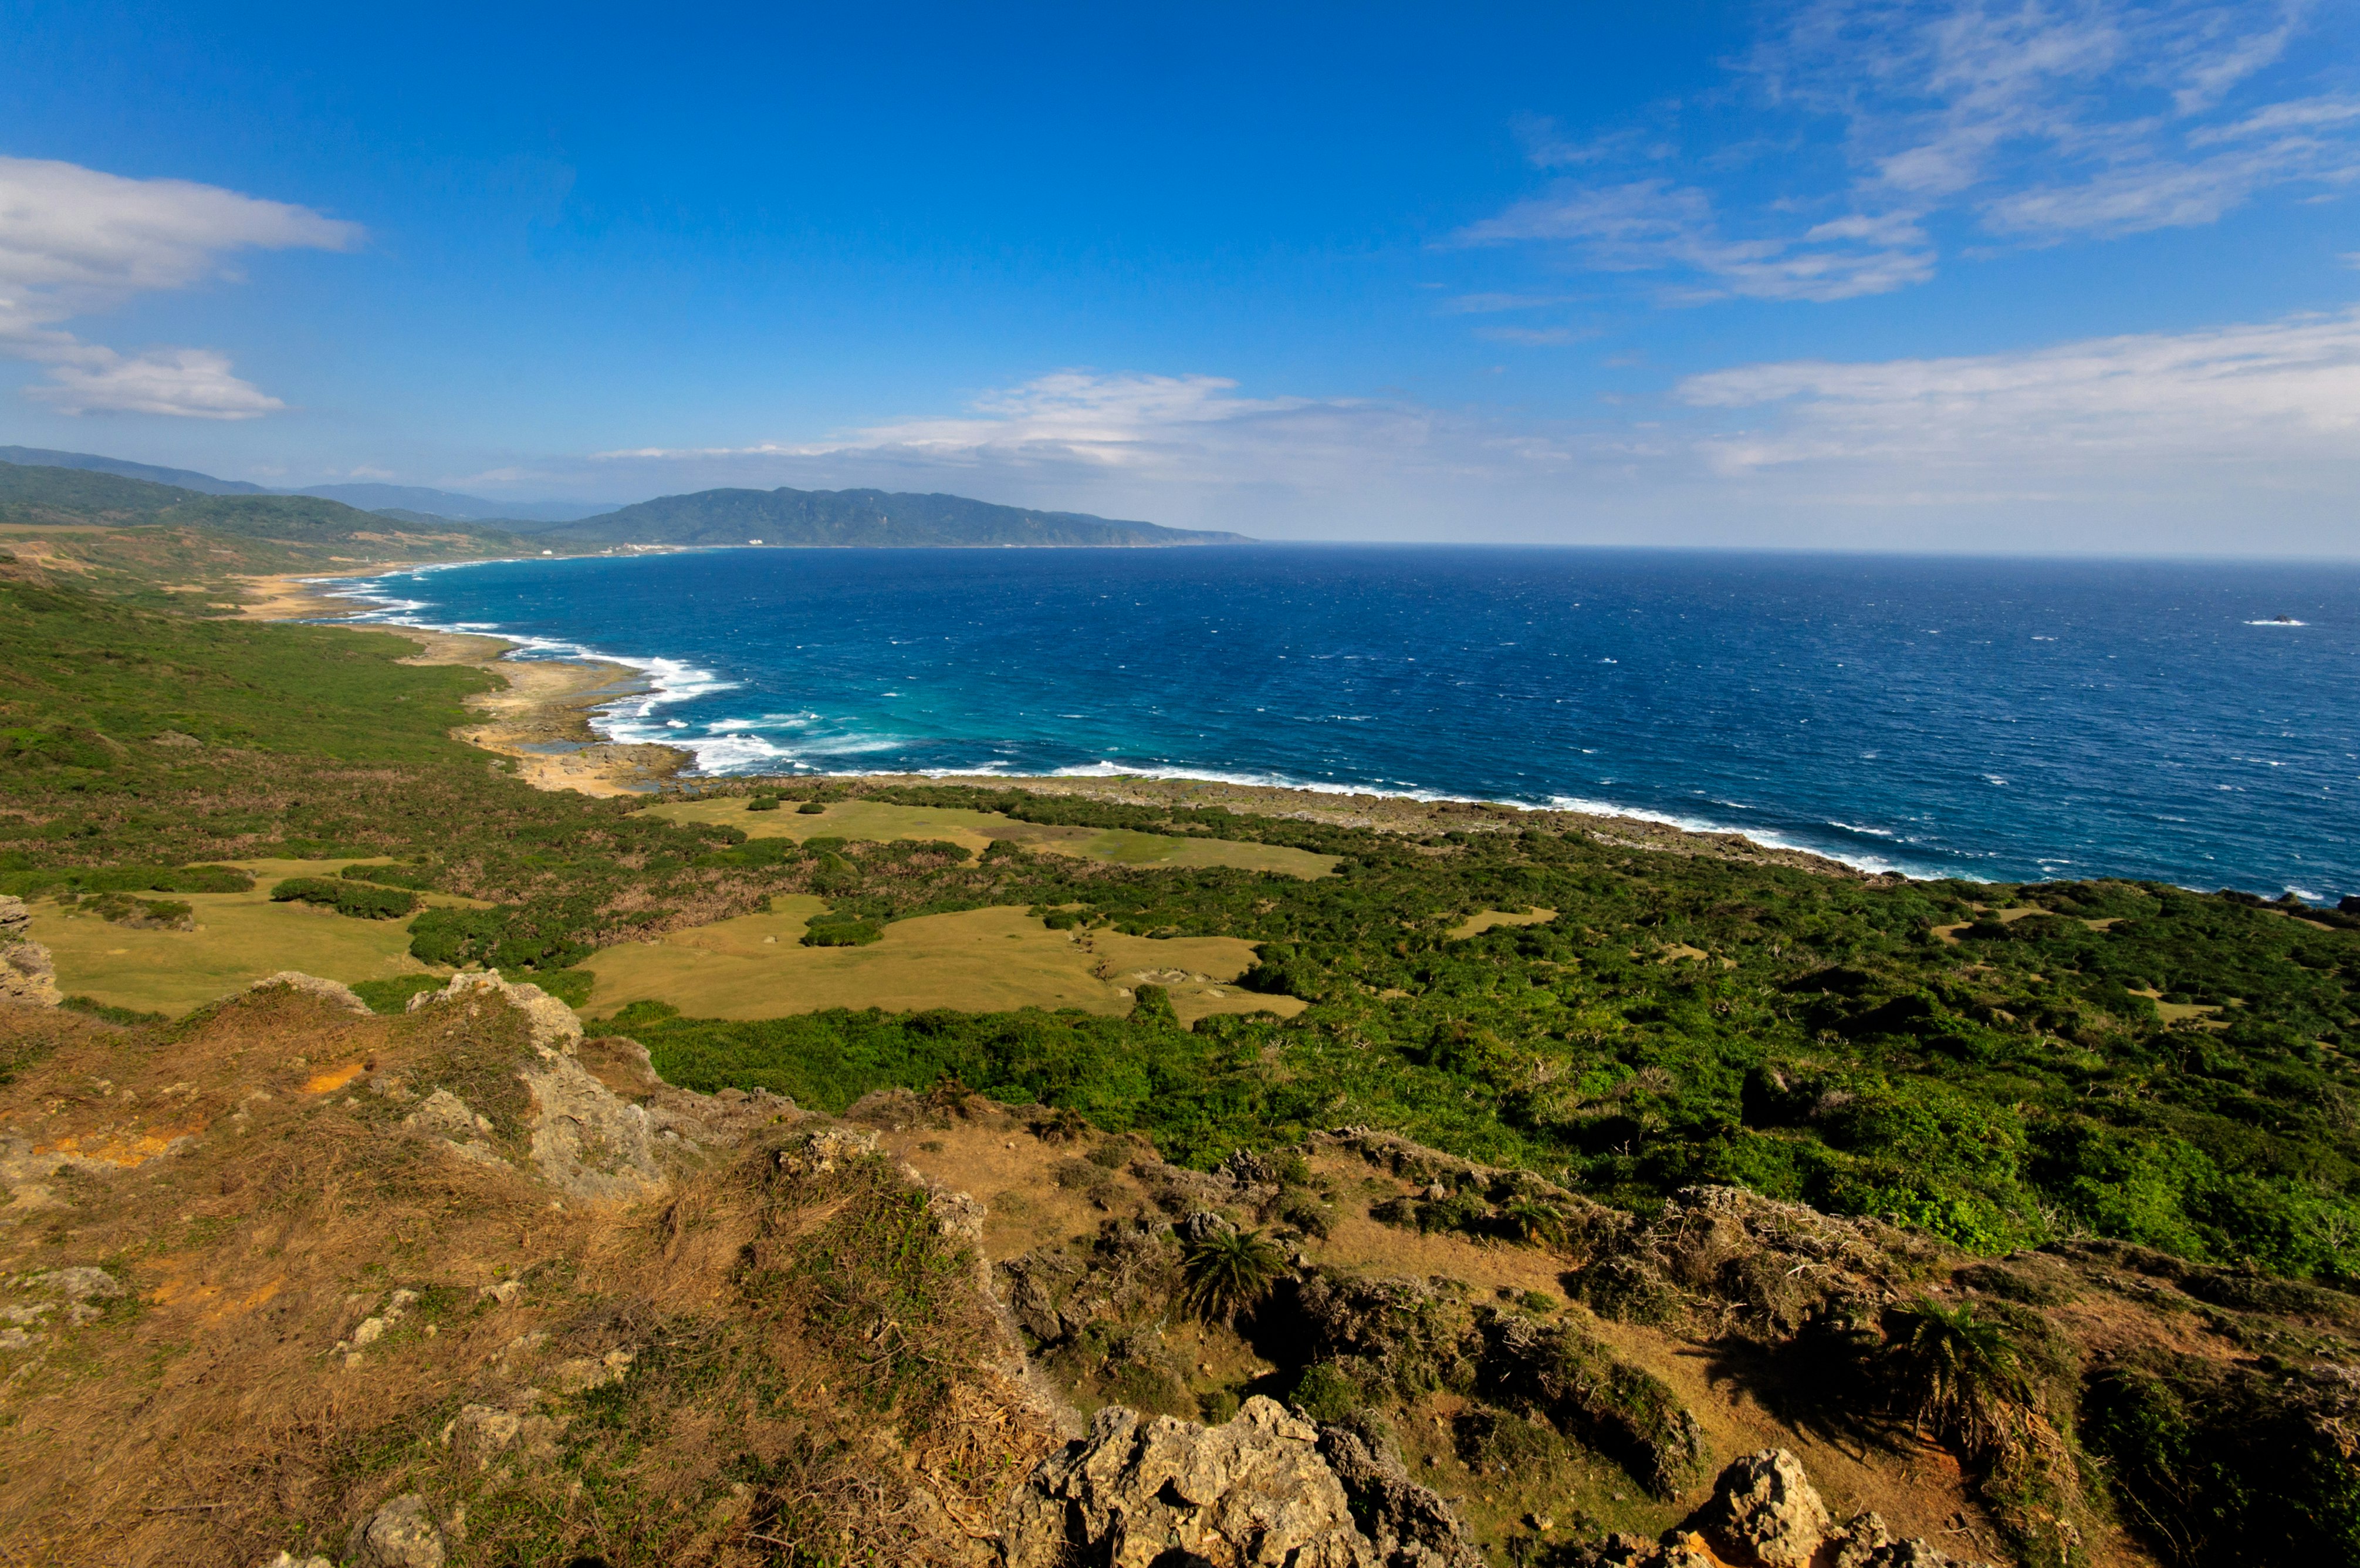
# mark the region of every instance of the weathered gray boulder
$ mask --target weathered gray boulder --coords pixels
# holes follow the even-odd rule
[[[1000,1547],[1005,1568],[1061,1568],[1078,1558],[1115,1568],[1141,1568],[1180,1560],[1224,1568],[1473,1568],[1482,1563],[1439,1497],[1413,1484],[1353,1434],[1324,1434],[1267,1398],[1255,1397],[1223,1426],[1207,1427],[1165,1417],[1146,1420],[1126,1407],[1108,1407],[1096,1414],[1087,1435],[1043,1461],[1011,1500]],[[1356,1524],[1354,1503],[1367,1499],[1378,1506],[1361,1510],[1380,1534],[1374,1540]],[[1356,1498],[1329,1460],[1330,1448],[1363,1490]]]
[[[349,1568],[443,1568],[447,1554],[442,1536],[421,1496],[411,1492],[390,1499],[355,1528],[346,1544],[345,1556]]]

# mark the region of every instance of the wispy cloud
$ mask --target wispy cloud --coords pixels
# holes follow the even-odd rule
[[[2182,334],[2112,336],[2018,353],[1865,363],[1793,361],[1743,367],[1692,377],[1678,384],[1676,397],[1688,407],[1738,415],[1743,428],[1701,436],[1699,445],[1716,469],[1733,476],[1804,464],[1850,471],[1910,469],[1930,482],[1964,469],[2018,475],[2109,472],[2139,488],[2157,471],[2203,464],[2220,491],[2248,483],[2260,466],[2293,462],[2354,466],[2360,427],[2360,310]]]
[[[1439,308],[1443,314],[1491,314],[1546,308],[1577,302],[1580,296],[1559,294],[1524,294],[1502,292],[1480,292],[1457,296],[1443,302]]]
[[[2291,91],[2301,73],[2285,67],[2311,14],[2308,4],[2192,0],[1818,0],[1781,10],[1741,69],[1763,112],[1790,116],[1808,157],[1784,152],[1773,180],[1761,160],[1685,156],[1662,173],[1672,120],[1650,135],[1612,126],[1582,138],[1525,130],[1536,166],[1584,171],[1462,232],[1464,244],[1554,243],[1591,269],[1666,274],[1667,302],[1736,296],[1826,302],[1894,291],[1932,278],[1938,258],[1928,230],[1936,215],[1955,215],[2019,246],[2208,224],[2272,189],[2338,190],[2360,179],[2360,98]]]
[[[1436,415],[1414,407],[1363,399],[1244,398],[1230,378],[1200,375],[1102,374],[1068,369],[978,396],[960,413],[907,419],[812,438],[725,447],[646,447],[597,453],[592,460],[607,474],[676,488],[683,482],[963,486],[971,493],[1026,498],[1027,504],[1128,507],[1209,517],[1241,492],[1354,494],[1380,472],[1398,472],[1436,461]]]
[[[1463,231],[1459,242],[1472,247],[1533,240],[1560,240],[1575,246],[1586,266],[1604,271],[1675,271],[1685,280],[1670,292],[1683,302],[1733,295],[1776,300],[1831,301],[1885,291],[1931,277],[1934,254],[1912,214],[1849,214],[1813,225],[1794,236],[1733,237],[1724,232],[1709,196],[1703,190],[1653,179],[1613,186],[1567,185]]]
[[[1482,340],[1523,346],[1561,346],[1589,340],[1598,335],[1595,330],[1568,327],[1527,327],[1495,325],[1477,328],[1474,335]]]
[[[1765,537],[1867,548],[2311,551],[2351,555],[2350,496],[2360,491],[2360,310],[2175,334],[2108,337],[1987,356],[1858,362],[1790,360],[1730,367],[1579,418],[1439,408],[1401,400],[1250,395],[1227,377],[1066,370],[980,395],[957,411],[890,421],[816,437],[729,446],[646,446],[454,481],[455,488],[530,484],[594,494],[674,492],[721,485],[946,489],[991,499],[1285,537],[1393,537],[1748,544]],[[2251,526],[2256,495],[2268,496],[2268,528]]]
[[[209,279],[229,277],[222,258],[243,249],[351,248],[363,236],[359,227],[299,206],[180,180],[134,180],[64,162],[0,157],[0,355],[47,366],[51,383],[29,393],[68,412],[129,411],[213,419],[247,419],[285,407],[235,374],[228,357],[210,349],[166,347],[128,355],[79,339],[60,323],[110,309],[138,294],[186,288]]]

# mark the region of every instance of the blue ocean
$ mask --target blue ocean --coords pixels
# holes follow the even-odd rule
[[[371,620],[501,631],[534,656],[598,655],[645,668],[652,688],[598,720],[612,738],[678,744],[707,773],[1154,773],[1618,812],[1815,850],[1871,869],[2000,880],[2112,875],[2328,899],[2360,891],[2360,568],[2311,565],[2081,562],[1483,547],[1263,546],[1127,551],[722,550],[642,556],[523,560],[402,572],[363,584]]]

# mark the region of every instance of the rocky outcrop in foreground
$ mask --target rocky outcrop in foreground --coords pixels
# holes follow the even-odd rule
[[[1058,1568],[1079,1560],[1129,1568],[1185,1560],[1216,1568],[1481,1568],[1483,1560],[1445,1503],[1347,1428],[1318,1428],[1288,1413],[1273,1400],[1257,1396],[1227,1424],[1210,1428],[1168,1417],[1147,1420],[1120,1405],[1098,1410],[1087,1435],[1044,1460],[1012,1500],[1001,1547],[1006,1568]]]
[[[1254,1398],[1227,1424],[1212,1428],[1110,1405],[1097,1413],[1087,1435],[1045,1459],[1011,1501],[1001,1544],[1003,1568],[1064,1568],[1076,1561],[1138,1568],[1177,1562],[1228,1568],[1481,1568],[1484,1559],[1443,1497],[1411,1480],[1386,1447],[1349,1425],[1313,1426],[1266,1398]],[[1585,1568],[1983,1568],[1948,1556],[1921,1539],[1895,1540],[1874,1512],[1838,1524],[1793,1453],[1775,1448],[1745,1455],[1721,1472],[1710,1500],[1659,1541],[1617,1534],[1570,1559]]]
[[[1728,1466],[1717,1480],[1713,1497],[1688,1520],[1657,1542],[1618,1534],[1574,1560],[1585,1568],[1985,1568],[1982,1565],[1949,1556],[1918,1537],[1895,1541],[1877,1514],[1867,1512],[1837,1525],[1796,1455],[1781,1448],[1746,1454]]]
[[[56,1006],[61,999],[49,949],[29,938],[29,914],[22,898],[0,894],[0,1001],[41,1006]]]

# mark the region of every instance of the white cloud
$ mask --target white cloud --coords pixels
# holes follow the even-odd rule
[[[993,500],[1287,538],[1401,538],[1965,550],[2360,554],[2351,521],[2360,492],[2360,310],[2190,333],[2098,339],[1997,355],[1861,363],[1789,361],[1736,367],[1681,380],[1667,399],[1637,397],[1583,417],[1513,415],[1359,399],[1249,396],[1225,377],[1065,371],[983,395],[957,412],[898,420],[822,437],[729,447],[645,447],[453,482],[540,485],[590,495],[673,493],[723,485],[949,490]]]
[[[1597,166],[1595,177],[1564,183],[1461,234],[1467,243],[1568,243],[1584,264],[1605,270],[1666,272],[1682,280],[1663,293],[1672,302],[1726,296],[1830,302],[1901,288],[1933,277],[1936,256],[1924,226],[1938,214],[1956,213],[2004,238],[2032,245],[2210,224],[2267,191],[2287,188],[2334,191],[2360,179],[2360,99],[2287,92],[2299,71],[2272,72],[2296,51],[2311,5],[2255,0],[1818,0],[1773,11],[1774,27],[1743,65],[1765,111],[1797,116],[1794,140],[1754,156],[1688,158],[1689,180],[1613,178],[1616,162],[1661,163],[1664,139],[1624,129],[1571,141],[1546,125],[1524,132],[1541,167]],[[1814,126],[1836,131],[1831,148],[1810,136]]]
[[[103,411],[138,412],[223,420],[248,419],[283,409],[285,404],[234,375],[226,356],[203,349],[163,349],[128,357],[92,345],[75,345],[71,362],[52,362],[49,373],[53,385],[27,389],[27,395],[71,414]]]
[[[48,366],[52,385],[30,392],[67,412],[132,411],[214,419],[247,419],[285,406],[234,375],[226,356],[209,349],[159,348],[130,356],[82,341],[60,323],[115,307],[140,293],[176,290],[227,276],[222,258],[241,249],[350,248],[361,239],[361,228],[301,207],[181,180],[135,180],[60,161],[0,157],[0,354]]]
[[[1651,179],[1606,188],[1568,185],[1461,231],[1459,243],[1478,247],[1524,240],[1558,240],[1575,244],[1588,266],[1611,272],[1674,269],[1703,280],[1680,289],[1677,297],[1688,301],[1732,295],[1775,300],[1834,301],[1890,291],[1931,277],[1934,253],[1911,214],[1856,214],[1814,225],[1798,237],[1732,238],[1723,233],[1706,192]]]
[[[1736,476],[1803,464],[1857,474],[1916,473],[1921,482],[1975,470],[2027,479],[2113,475],[2127,490],[2148,490],[2159,473],[2202,472],[2204,488],[2226,498],[2261,471],[2292,464],[2332,474],[2348,497],[2360,448],[2360,310],[2183,334],[2114,336],[2016,353],[1861,364],[1794,360],[1689,377],[1676,390],[1688,407],[1751,415],[1760,422],[1701,438],[1700,446],[1717,470]]]
[[[1210,376],[1102,375],[1069,369],[983,395],[962,415],[914,419],[850,431],[814,441],[724,448],[648,448],[595,454],[599,459],[845,459],[940,465],[1116,470],[1179,476],[1189,463],[1215,444],[1229,449],[1279,437],[1301,444],[1306,456],[1320,449],[1320,431],[1400,423],[1387,406],[1352,400],[1248,399],[1235,395],[1236,382]]]

